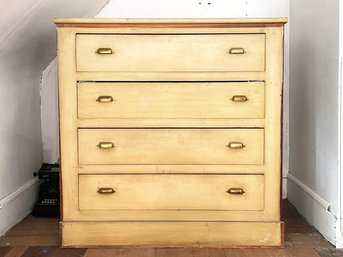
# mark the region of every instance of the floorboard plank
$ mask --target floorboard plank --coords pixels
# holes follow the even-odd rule
[[[343,249],[339,249],[323,248],[315,248],[320,257],[343,257]]]
[[[304,220],[304,218],[300,217],[296,217],[298,218],[286,218],[282,220],[285,222],[285,229],[286,233],[300,233],[304,234],[309,233],[316,233],[317,231],[316,229]]]
[[[178,251],[178,257],[191,257],[195,256],[193,254],[193,249],[191,248],[179,248]]]
[[[29,247],[22,255],[21,257],[52,257],[54,253],[57,249],[57,247]]]
[[[14,246],[7,254],[5,257],[21,257],[23,253],[27,250],[28,247],[26,246]]]
[[[156,252],[155,248],[133,248],[132,251],[132,257],[154,257],[156,256]]]
[[[193,252],[194,257],[210,257],[209,253],[209,249],[207,248],[195,248],[194,247]]]
[[[288,254],[288,257],[320,257],[320,255],[316,252],[314,248],[308,247],[302,247],[300,248],[287,248],[285,249],[287,254]]]
[[[242,257],[288,257],[288,256],[287,252],[283,249],[278,249],[274,248],[276,249],[243,249],[242,253]]]
[[[0,246],[59,246],[60,244],[60,236],[58,235],[32,235],[28,236],[6,236],[0,239]]]
[[[225,255],[227,257],[241,257],[242,255],[242,249],[224,249]]]
[[[209,256],[212,257],[225,257],[225,253],[224,249],[220,248],[210,248],[209,251]]]
[[[327,240],[325,240],[323,236],[318,233],[308,233],[304,234],[300,233],[289,233],[288,235],[290,240],[295,248],[300,247],[315,247],[330,248],[334,248],[334,246],[330,244]]]
[[[104,249],[98,248],[100,249],[88,249],[84,255],[84,257],[132,257],[132,249],[130,248],[120,248],[108,249]]]
[[[178,248],[160,248],[156,249],[156,255],[154,256],[159,257],[177,257],[178,255]]]
[[[14,247],[6,246],[0,246],[0,257],[2,257],[6,256],[6,254]]]
[[[290,247],[294,247],[293,243],[292,242],[288,233],[285,233],[285,240],[284,245],[286,248]]]
[[[18,224],[16,225],[12,228],[6,233],[8,236],[26,236],[30,235],[32,236],[37,235],[51,235],[49,236],[55,235],[59,235],[59,219],[55,218],[38,218],[30,215],[25,218]]]
[[[87,249],[81,248],[68,249],[64,248],[58,248],[54,253],[52,256],[53,257],[83,257]]]

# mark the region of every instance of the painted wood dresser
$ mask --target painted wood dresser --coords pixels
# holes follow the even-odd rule
[[[286,18],[273,19],[55,19],[58,33],[59,92],[63,215],[61,223],[62,245],[66,247],[123,245],[236,247],[241,246],[281,246],[283,242],[283,224],[280,219],[281,145],[281,120],[283,69],[283,31]]]

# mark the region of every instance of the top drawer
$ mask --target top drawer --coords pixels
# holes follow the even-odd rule
[[[215,71],[219,72],[242,71],[265,71],[265,34],[155,34],[151,35],[127,34],[77,34],[76,41],[76,49],[77,71],[98,71],[141,72],[198,72]]]

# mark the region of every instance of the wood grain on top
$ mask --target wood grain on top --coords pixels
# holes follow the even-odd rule
[[[156,19],[145,18],[141,19],[131,18],[124,19],[102,18],[55,18],[54,21],[58,27],[89,27],[87,28],[103,27],[152,27],[156,28],[161,27],[182,28],[211,27],[219,28],[224,27],[254,27],[277,26],[282,26],[289,20],[283,16],[279,18],[234,18],[216,19],[212,18],[202,19],[191,18],[173,19],[160,18]]]

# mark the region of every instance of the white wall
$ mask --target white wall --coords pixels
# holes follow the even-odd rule
[[[52,19],[56,16],[74,16],[79,17],[88,16],[92,17],[106,2],[105,0],[99,1],[77,1],[57,0],[53,1],[43,0],[13,0],[9,1],[0,1],[0,107],[1,111],[0,122],[0,236],[13,225],[30,212],[33,203],[35,199],[37,187],[37,181],[32,174],[39,169],[43,160],[40,103],[40,82],[42,72],[56,55],[56,31]]]
[[[337,226],[336,233],[336,238],[337,244],[336,244],[339,248],[343,248],[343,162],[342,164],[343,156],[343,87],[343,29],[343,5],[340,1],[339,6],[339,140],[338,140],[340,144],[339,149],[339,167],[338,190],[338,210],[336,228]]]
[[[41,86],[41,115],[42,135],[43,157],[43,161],[46,163],[59,163],[59,124],[58,105],[57,68],[57,58],[55,58],[42,73]]]
[[[290,51],[290,156],[288,198],[309,221],[325,236],[332,242],[335,243],[335,219],[338,209],[339,140],[338,125],[339,59],[339,0],[324,1],[320,0],[291,0]],[[324,210],[329,204],[330,210]]]
[[[243,17],[278,17],[276,16],[287,17],[289,14],[289,1],[285,0],[271,1],[273,0],[233,0],[229,1],[225,0],[166,0],[162,1],[150,0],[111,0],[107,6],[101,10],[97,17],[124,18],[220,18]]]
[[[99,13],[96,17],[103,18],[219,18],[242,17],[289,17],[289,0],[280,0],[276,1],[270,0],[233,0],[229,1],[225,0],[209,0],[205,1],[201,0],[166,0],[162,1],[150,0],[111,0]],[[57,118],[53,122],[42,116],[43,130],[43,142],[44,154],[44,160],[47,162],[56,162],[58,159],[58,145],[55,134],[56,128],[58,124]],[[285,120],[284,125],[284,157],[283,176],[286,177],[288,169],[288,121],[288,72],[289,68],[288,61],[289,52],[288,39],[288,30],[286,26],[285,49],[285,76],[284,91],[285,97],[284,116]],[[43,94],[47,91],[50,96],[54,95],[57,87],[56,80],[56,74],[49,68],[51,78],[48,78],[42,86]],[[42,113],[51,114],[55,117],[57,117],[57,111],[55,103],[42,102]],[[286,186],[283,187],[284,191],[286,190]],[[54,99],[58,98],[55,94]],[[286,193],[284,192],[284,198]]]

